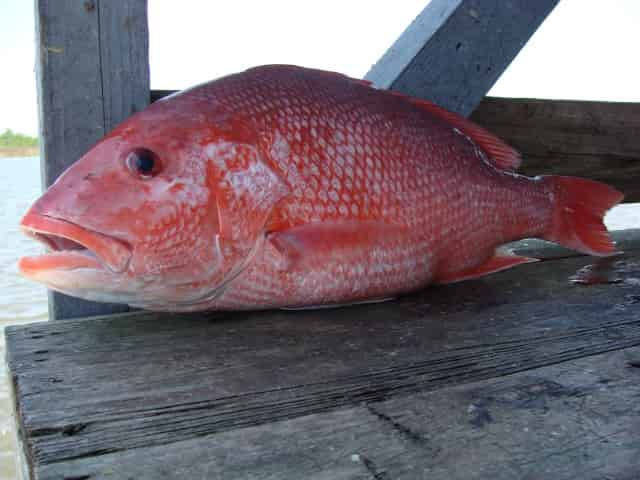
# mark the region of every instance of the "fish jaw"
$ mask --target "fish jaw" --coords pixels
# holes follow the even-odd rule
[[[25,234],[45,245],[49,251],[40,255],[23,257],[19,260],[18,267],[21,273],[26,277],[46,284],[57,290],[62,290],[60,283],[62,277],[66,278],[65,285],[75,272],[83,271],[85,275],[89,271],[101,272],[99,277],[119,275],[126,271],[132,255],[131,247],[125,242],[97,232],[86,229],[72,222],[38,213],[32,210],[23,217],[20,226]]]

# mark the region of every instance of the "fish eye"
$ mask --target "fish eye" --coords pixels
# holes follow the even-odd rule
[[[144,148],[136,148],[129,153],[126,158],[126,163],[131,172],[144,179],[150,178],[159,173],[160,163],[156,154],[151,150]]]

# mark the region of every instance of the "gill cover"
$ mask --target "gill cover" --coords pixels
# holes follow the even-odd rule
[[[210,302],[224,293],[228,284],[240,274],[249,264],[262,245],[265,237],[265,226],[277,203],[289,193],[289,189],[279,176],[263,159],[258,148],[250,144],[225,141],[220,141],[208,146],[206,151],[212,169],[209,174],[211,192],[215,192],[217,211],[218,234],[216,244],[224,264],[222,274],[215,287],[197,298],[189,301],[191,305]]]
[[[255,243],[256,238],[262,234],[266,223],[275,206],[290,190],[276,173],[263,159],[258,149],[254,145],[220,142],[209,148],[208,152],[216,167],[214,176],[216,184],[214,188],[217,202],[220,239],[224,246],[231,246],[246,249],[249,245]]]

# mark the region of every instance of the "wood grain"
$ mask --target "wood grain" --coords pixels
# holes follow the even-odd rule
[[[640,202],[640,111],[640,103],[624,103],[518,99],[486,98],[471,115],[472,119],[512,145],[521,152],[524,160],[521,171],[527,175],[550,174],[579,176],[605,182],[625,192],[625,202]]]
[[[572,361],[500,378],[396,397],[382,401],[179,441],[168,445],[160,445],[41,465],[36,472],[39,479],[82,478],[188,479],[317,480],[411,480],[425,478],[432,480],[511,480],[634,479],[637,473],[637,457],[640,450],[640,407],[636,399],[640,393],[640,369],[629,366],[640,358],[640,348],[636,347]]]
[[[37,76],[43,186],[50,186],[62,172],[85,153],[96,142],[129,115],[145,107],[149,100],[148,36],[146,0],[124,0],[116,2],[101,0],[36,0]],[[49,302],[50,318],[57,319],[127,311],[127,306],[89,302],[51,292]]]
[[[7,328],[8,361],[17,398],[21,432],[33,470],[43,479],[51,472],[77,473],[75,467],[91,457],[97,466],[108,453],[112,467],[139,449],[149,448],[176,463],[164,464],[168,477],[189,467],[174,456],[174,446],[181,442],[224,442],[230,456],[253,431],[263,440],[285,434],[279,423],[317,414],[326,431],[336,430],[336,441],[352,427],[344,419],[355,412],[370,411],[381,424],[401,413],[374,407],[380,402],[520,372],[640,345],[640,250],[637,243],[629,245],[625,256],[608,261],[610,283],[586,287],[570,283],[569,278],[594,259],[586,257],[555,258],[477,280],[425,290],[390,303],[324,311],[178,315],[142,313]],[[260,451],[268,450],[270,468],[287,468],[285,440],[259,446]],[[288,459],[297,465],[308,457]],[[332,443],[330,432],[322,442]],[[383,441],[377,451],[384,457]],[[425,458],[415,468],[427,466]],[[356,474],[364,467],[355,464]]]

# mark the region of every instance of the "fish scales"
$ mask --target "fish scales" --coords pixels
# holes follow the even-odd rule
[[[567,177],[526,177],[514,173],[520,162],[518,154],[494,136],[464,119],[428,102],[373,88],[368,83],[331,72],[279,65],[255,68],[189,89],[156,103],[122,123],[75,164],[26,214],[22,224],[26,232],[53,248],[52,254],[21,260],[22,273],[66,293],[100,301],[117,301],[155,310],[249,309],[279,307],[307,307],[382,300],[435,283],[445,283],[473,278],[536,259],[518,257],[497,249],[505,243],[527,237],[541,237],[593,255],[611,255],[615,250],[601,221],[605,211],[623,198],[619,192],[600,183]]]
[[[455,270],[472,266],[478,256],[490,257],[496,242],[504,243],[523,234],[541,231],[550,219],[548,193],[533,186],[529,189],[518,184],[519,178],[498,171],[482,159],[483,153],[468,139],[434,116],[429,116],[417,107],[408,108],[405,99],[391,95],[379,96],[379,92],[358,82],[345,82],[343,77],[332,75],[321,77],[300,70],[260,69],[246,79],[247,84],[230,80],[207,94],[239,112],[271,141],[264,148],[271,163],[290,189],[291,195],[281,203],[271,222],[277,230],[317,222],[376,221],[401,227],[392,241],[380,240],[378,249],[340,253],[333,262],[323,262],[310,270],[290,271],[279,269],[276,260],[264,251],[219,300],[221,306],[234,301],[238,304],[276,306],[283,304],[319,304],[378,297],[413,289],[430,281],[440,258],[448,259]],[[523,232],[517,209],[527,207],[533,201],[538,208]]]

